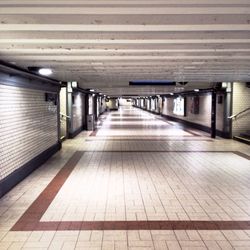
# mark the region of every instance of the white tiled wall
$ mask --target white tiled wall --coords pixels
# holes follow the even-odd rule
[[[249,107],[250,107],[250,88],[246,87],[245,83],[234,83],[233,88],[233,114],[236,114],[240,112]],[[235,120],[233,120],[233,136],[236,136],[240,134],[240,133],[244,133],[245,131],[250,130],[250,111],[247,112],[241,115]]]
[[[163,111],[162,109],[163,114],[178,118],[184,120],[192,122],[203,125],[204,126],[210,127],[211,125],[211,94],[207,94],[207,95],[200,96],[199,101],[200,105],[199,106],[199,114],[192,114],[191,111],[191,97],[187,97],[187,116],[183,117],[184,116],[178,116],[174,114],[173,113],[173,98],[165,98],[165,100],[163,106]]]
[[[84,110],[82,109],[84,108],[83,103],[83,97],[82,93],[75,93],[74,96],[75,101],[73,105],[72,103],[72,127],[73,131],[71,132],[74,132],[79,129],[82,128],[83,118],[82,120]]]
[[[74,132],[81,128],[82,128],[83,124],[83,117],[85,112],[84,99],[84,95],[81,93],[75,93],[74,96],[74,103],[72,106],[72,127],[73,131],[71,132]]]
[[[207,127],[211,127],[211,95],[210,93],[208,94],[199,96],[199,114],[195,114],[191,113],[191,111],[192,101],[190,96],[187,97],[187,115],[184,117],[173,114],[173,98],[165,98],[164,102],[163,103],[162,112],[163,114],[179,118],[180,119],[199,124]],[[223,131],[224,127],[223,129],[224,123],[223,124],[224,119],[223,117],[224,115],[224,100],[222,104],[218,104],[218,102],[217,101],[216,114],[216,126],[217,130],[222,131]]]
[[[100,98],[99,106],[100,104],[99,109],[99,113],[102,114],[106,109],[106,105],[105,98]]]
[[[45,102],[45,92],[40,90],[35,90],[10,86],[2,85],[0,83],[0,180],[7,176],[17,169],[19,168],[47,149],[56,144],[58,140],[57,115],[57,106],[50,102]]]

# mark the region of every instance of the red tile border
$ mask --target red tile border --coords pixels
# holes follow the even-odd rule
[[[44,222],[40,220],[69,176],[72,172],[84,153],[83,151],[76,151],[73,155],[47,186],[34,202],[30,206],[10,230],[13,231],[34,231],[77,230],[250,230],[250,221],[60,221]],[[219,153],[233,153],[250,161],[250,156],[237,151],[135,151],[108,151],[110,152],[120,152],[118,153],[127,152],[153,152],[151,153],[160,152],[176,152],[180,153],[183,152],[194,153],[201,152],[206,153],[210,152]],[[103,152],[108,152],[106,151],[100,151]]]
[[[12,230],[17,231],[21,231],[25,229],[34,229],[38,226],[42,226],[40,220],[59,191],[71,173],[82,156],[84,152],[82,151],[76,151],[73,155],[64,166],[57,174],[33,203],[30,206],[12,228]]]
[[[54,231],[87,230],[150,230],[250,230],[250,221],[180,221],[176,221],[78,221],[72,222],[68,221],[56,222],[40,222],[35,225],[36,226],[30,227],[16,228],[12,228],[11,231]]]

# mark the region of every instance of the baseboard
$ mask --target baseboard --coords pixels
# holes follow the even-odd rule
[[[160,115],[160,113],[155,111],[148,110],[148,109],[136,106],[134,106],[132,107],[139,108],[140,109],[148,112],[156,115]]]
[[[69,133],[69,137],[68,135],[69,139],[73,139],[75,137],[80,133],[82,132],[83,128],[81,127],[75,131],[71,133],[70,131]]]
[[[228,139],[232,139],[232,137],[230,133],[229,132],[225,132],[218,130],[216,130],[216,135],[223,138]]]
[[[241,142],[245,144],[250,145],[250,140],[243,138],[239,136],[234,136],[233,139],[237,141]]]
[[[61,149],[61,142],[58,142],[58,143],[54,145],[42,153],[37,156],[27,163],[0,181],[0,198],[3,196],[15,186],[43,164],[54,154],[59,150]]]
[[[162,114],[161,115],[161,116],[169,120],[173,121],[178,122],[189,127],[191,127],[205,132],[209,133],[211,132],[211,128],[200,124],[195,123],[188,121],[178,118]]]

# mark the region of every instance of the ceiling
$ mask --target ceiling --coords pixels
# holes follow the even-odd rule
[[[51,67],[54,72],[53,78],[63,81],[78,81],[82,88],[94,88],[101,92],[111,95],[131,94],[150,95],[196,88],[209,87],[215,82],[250,81],[250,0],[122,0],[45,0],[41,1],[33,0],[0,0],[0,57],[4,60],[22,67],[34,66]],[[167,80],[179,82],[188,81],[186,86],[168,87],[163,86],[157,87],[129,87],[130,80]]]

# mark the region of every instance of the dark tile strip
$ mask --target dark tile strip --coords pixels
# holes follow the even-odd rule
[[[171,138],[176,137],[180,138],[189,137],[193,138],[195,136],[189,135],[180,135],[182,136],[178,135],[160,135],[154,136],[156,135],[151,135],[149,134],[148,136],[144,135],[135,135],[137,136],[131,135],[110,135],[112,136],[99,135],[96,137],[101,138],[105,138],[109,137],[108,138],[112,137],[117,138],[117,137],[132,138],[142,138],[149,137],[160,138],[168,136],[167,137],[167,138]],[[93,131],[92,134],[94,134],[89,136],[96,136],[96,133],[99,131]]]
[[[156,151],[148,150],[127,150],[104,150],[106,151],[100,150],[87,150],[84,152],[94,152],[111,153],[230,153],[235,154],[248,160],[250,160],[250,156],[245,154],[238,151],[213,151],[195,150],[191,151],[175,150],[154,150]]]
[[[182,128],[180,129],[188,133],[194,135],[192,136],[197,136],[197,137],[201,136],[201,135],[194,132],[190,130],[185,128]]]
[[[84,152],[82,151],[76,151],[73,155],[64,166],[57,174],[38,197],[31,205],[16,223],[11,230],[20,231],[26,229],[32,230],[38,226],[40,220],[59,191],[71,173],[82,156]]]
[[[250,160],[250,155],[248,155],[244,153],[237,151],[233,151],[233,153],[248,160]]]
[[[108,124],[104,126],[101,128],[106,129],[116,129],[133,130],[150,129],[168,129],[169,127],[169,125],[154,125],[138,124],[134,125],[128,124]],[[182,131],[183,129],[181,128],[180,130]]]
[[[160,138],[152,139],[148,139],[144,138],[146,139],[140,138],[136,139],[130,138],[132,139],[127,138],[123,139],[113,138],[115,139],[109,138],[107,139],[103,138],[99,138],[97,137],[93,139],[85,139],[85,141],[94,141],[92,142],[97,141],[147,141],[154,142],[161,141],[165,142],[170,141],[200,141],[213,142],[213,140],[209,139],[185,139],[187,138],[181,139],[168,139]]]
[[[180,124],[176,125],[172,123],[167,120],[165,119],[167,118],[157,117],[158,116],[154,117],[158,120],[160,120],[168,124],[168,125],[175,126],[175,127],[180,129],[184,131],[193,135],[194,136],[198,136],[198,137],[202,135],[199,134],[194,132],[187,128],[185,128],[183,124]]]
[[[52,231],[59,230],[63,231],[76,230],[250,230],[250,221],[64,221],[60,222],[58,221],[56,222],[39,222],[36,226],[32,228],[33,231]],[[26,227],[25,229],[22,229],[22,231],[27,231],[32,230]],[[16,231],[15,229],[11,231]]]

